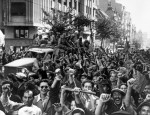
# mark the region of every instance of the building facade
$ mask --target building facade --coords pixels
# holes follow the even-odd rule
[[[80,13],[83,14],[91,19],[94,19],[95,17],[96,0],[0,0],[0,29],[4,32],[5,36],[5,46],[6,50],[9,50],[10,46],[20,47],[21,46],[25,47],[31,45],[33,41],[33,37],[37,32],[38,27],[42,27],[45,26],[45,23],[43,23],[44,14],[42,9],[43,9],[48,12],[50,12],[55,9],[56,10],[62,11],[65,12],[69,9],[67,8],[75,9],[73,10],[76,15]],[[85,30],[86,32],[86,27]]]
[[[88,27],[84,27],[83,38],[86,39],[92,43],[95,41],[95,36],[96,32],[95,27],[95,23],[94,23],[96,20],[96,14],[97,4],[97,0],[79,0],[82,1],[81,4],[83,8],[82,7],[83,12],[82,12],[84,15],[85,16],[89,19],[91,20],[91,25]]]
[[[127,14],[127,13],[124,6],[120,3],[117,2],[117,0],[98,0],[97,3],[98,1],[97,6],[98,4],[98,9],[100,9],[106,13],[109,17],[110,19],[115,21],[119,25],[123,35],[121,39],[119,40],[123,41],[121,40],[125,41],[125,38],[129,40],[130,38],[131,21],[131,19],[129,14]]]
[[[33,36],[34,35],[36,31],[36,27],[39,26],[40,22],[41,21],[39,17],[38,17],[40,13],[39,13],[35,2],[30,0],[0,0],[2,3],[2,19],[3,19],[1,23],[4,28],[5,38],[5,47],[7,51],[8,51],[10,47],[20,47],[20,46],[24,47],[29,46],[32,44]]]

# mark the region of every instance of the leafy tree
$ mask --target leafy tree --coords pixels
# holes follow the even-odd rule
[[[98,20],[96,23],[96,28],[97,34],[99,37],[100,40],[101,38],[101,46],[103,46],[103,43],[104,39],[110,39],[113,32],[112,28],[111,27],[112,25],[110,24],[112,24],[110,20],[106,19],[102,19],[104,20]]]
[[[118,42],[122,35],[121,32],[121,27],[118,22],[115,21],[108,18],[103,18],[105,19],[100,19],[96,22],[96,26],[97,34],[98,35],[100,40],[101,40],[101,47],[103,47],[103,41],[107,39],[109,39],[111,43],[116,44],[114,43]]]
[[[75,31],[78,31],[78,35],[77,37],[79,40],[80,33],[85,29],[82,27],[87,26],[88,26],[92,23],[91,22],[88,18],[83,15],[76,15],[72,13],[72,9],[70,9],[66,12],[62,12],[55,10],[49,13],[44,10],[43,11],[43,12],[45,16],[43,20],[46,24],[50,25],[51,27],[48,32],[54,35],[54,44],[61,49],[68,50],[78,48],[77,44],[75,44],[76,38]],[[81,41],[80,39],[79,41]]]
[[[77,15],[74,20],[74,25],[76,29],[77,29],[79,33],[82,31],[83,31],[83,27],[86,26],[86,27],[90,25],[91,24],[91,20],[90,20],[86,17],[83,15]]]
[[[44,10],[43,11],[43,12],[45,16],[43,20],[43,22],[47,22],[45,23],[49,25],[52,27],[50,31],[55,35],[55,36],[65,34],[63,33],[71,31],[70,28],[71,28],[71,24],[73,23],[72,19],[74,16],[75,15],[71,15],[72,11],[73,10],[68,10],[68,12],[63,12],[55,10],[51,10],[53,11],[49,13]]]
[[[113,47],[115,50],[115,43],[117,43],[120,39],[122,35],[122,30],[121,32],[122,28],[121,30],[120,25],[119,26],[117,22],[114,22],[112,27],[113,29],[112,36],[110,40],[111,43],[113,43]]]

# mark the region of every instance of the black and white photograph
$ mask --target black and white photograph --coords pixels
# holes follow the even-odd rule
[[[0,115],[150,115],[150,12],[150,0],[0,0]]]

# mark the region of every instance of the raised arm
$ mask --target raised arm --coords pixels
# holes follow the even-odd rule
[[[23,105],[23,103],[19,103],[11,101],[8,96],[8,95],[10,92],[10,88],[4,85],[2,87],[2,92],[1,99],[0,99],[4,108],[6,111],[7,112],[12,111],[10,110],[15,110]]]
[[[99,102],[97,106],[95,111],[95,115],[105,115],[105,109],[104,111],[105,106],[104,108],[106,102],[109,101],[111,96],[109,95],[111,94],[106,94],[102,93],[100,96]]]
[[[82,104],[79,94],[81,90],[80,88],[76,87],[74,89],[75,103],[76,101],[76,104],[80,105],[78,104]]]
[[[124,102],[127,108],[128,107],[130,106],[131,93],[133,85],[133,84],[135,81],[135,79],[133,78],[129,79],[127,82],[128,86],[127,91],[125,97]]]

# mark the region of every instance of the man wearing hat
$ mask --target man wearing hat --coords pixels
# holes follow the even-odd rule
[[[150,101],[147,101],[142,103],[137,107],[137,111],[138,115],[150,115]]]
[[[130,83],[130,84],[128,83],[128,86],[129,88],[125,96],[125,93],[123,91],[117,88],[113,89],[111,92],[111,94],[102,94],[100,95],[100,99],[97,107],[95,113],[95,115],[101,115],[105,113],[109,114],[109,115],[122,109],[127,111],[128,112],[132,114],[134,114],[134,111],[131,105],[130,104],[130,93],[132,85],[131,84],[133,84],[133,80],[132,79],[127,82],[131,82]],[[122,100],[124,99],[125,101]]]
[[[105,109],[106,113],[110,114],[116,111],[120,110],[123,105],[123,99],[125,95],[125,93],[121,90],[117,88],[116,88],[111,91],[111,95],[112,99],[110,99],[106,104],[107,108],[106,111]]]

